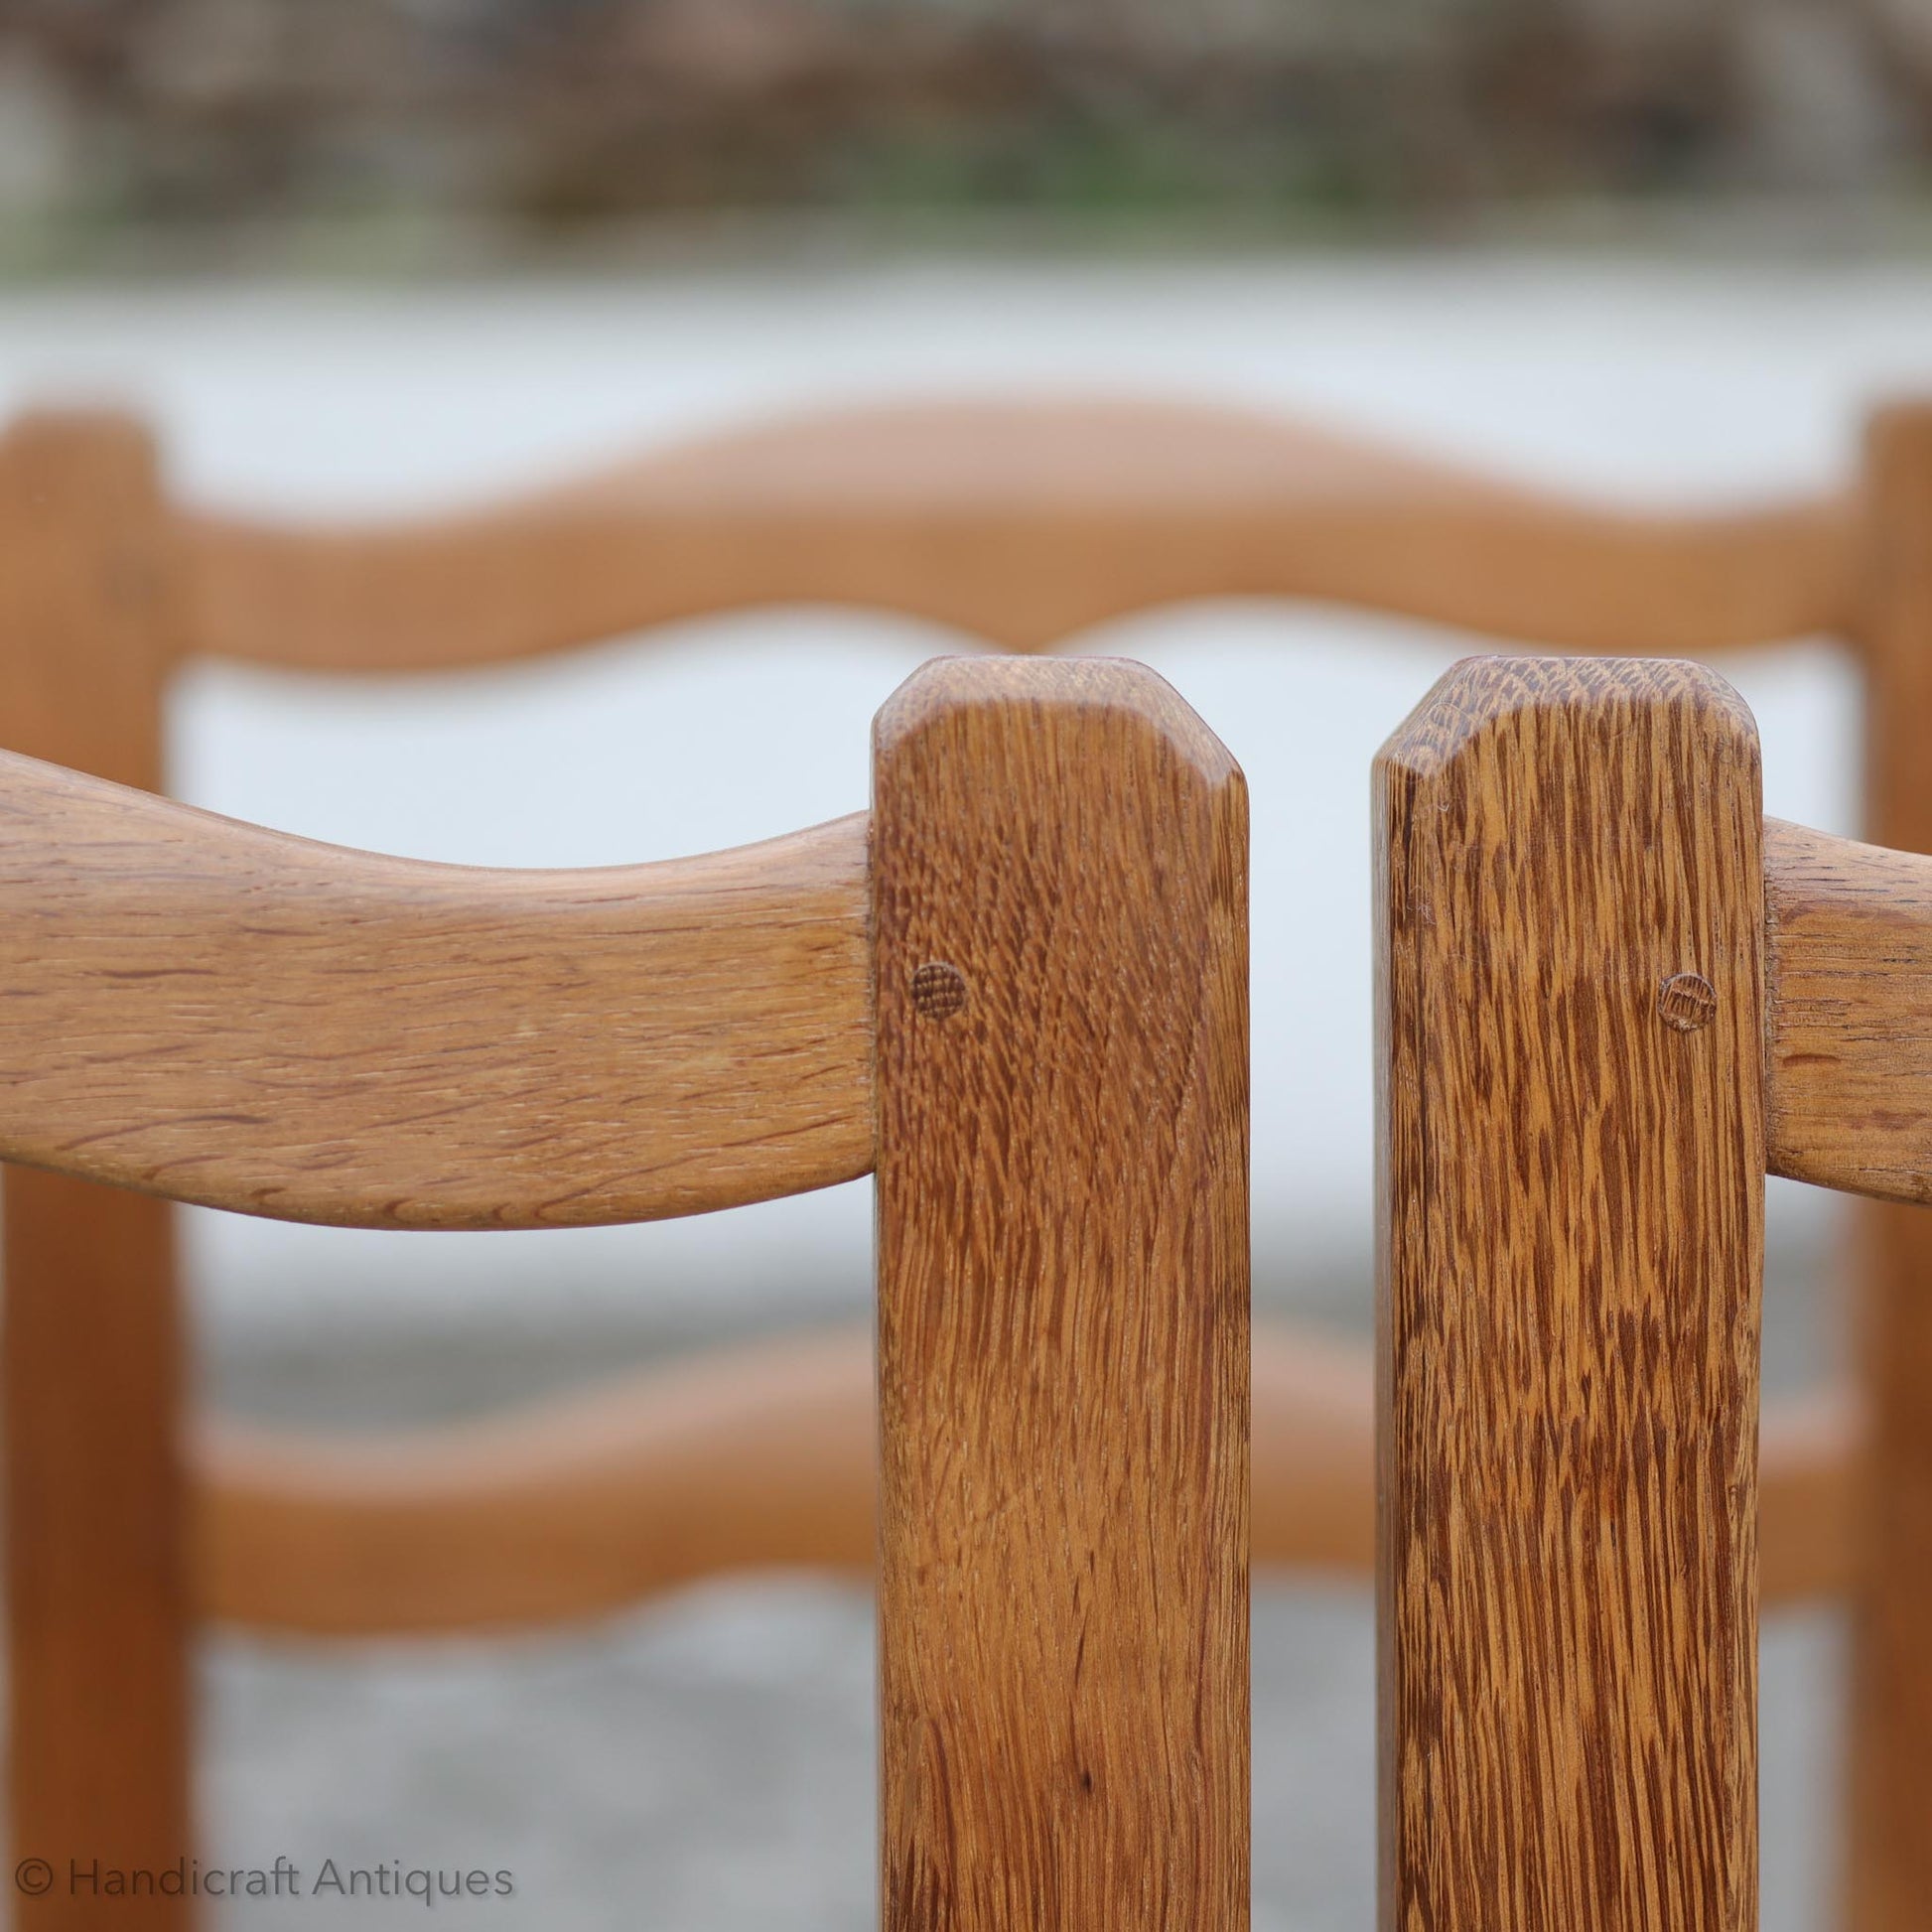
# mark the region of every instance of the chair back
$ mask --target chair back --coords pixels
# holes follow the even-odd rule
[[[381,859],[259,831],[85,776],[0,754],[0,1156],[64,1175],[248,1212],[362,1226],[528,1227],[674,1215],[877,1173],[883,1911],[887,1928],[1007,1928],[1019,1922],[1233,1932],[1248,1918],[1248,1405],[1246,791],[1228,754],[1158,677],[1130,664],[945,660],[914,677],[877,721],[871,815],[714,859],[575,874],[501,874]],[[90,1868],[158,1870],[184,1848],[69,1838],[35,1844],[55,1876],[34,1923],[94,1923]]]

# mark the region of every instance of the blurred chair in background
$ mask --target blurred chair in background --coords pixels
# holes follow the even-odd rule
[[[1187,404],[1028,401],[883,408],[798,419],[650,456],[547,492],[443,519],[361,528],[283,527],[170,501],[144,431],[125,419],[37,416],[17,423],[0,449],[0,743],[124,783],[161,790],[161,713],[170,670],[195,654],[354,673],[455,669],[565,648],[707,611],[818,601],[912,613],[1009,650],[1044,651],[1098,621],[1182,597],[1266,596],[1351,603],[1557,650],[1697,655],[1826,633],[1847,638],[1867,670],[1871,832],[1894,846],[1932,848],[1932,770],[1914,757],[1916,723],[1932,711],[1931,413],[1898,408],[1876,420],[1865,479],[1841,498],[1706,516],[1637,516],[1567,502],[1270,418]],[[193,1423],[183,1414],[177,1294],[165,1203],[14,1168],[6,1173],[7,1389],[15,1843],[189,1843],[187,1640],[197,1618],[354,1634],[498,1625],[606,1609],[708,1571],[788,1562],[862,1567],[873,1551],[870,1337],[741,1351],[526,1416],[410,1441],[330,1444]],[[1932,1264],[1932,1233],[1898,1207],[1869,1214],[1869,1364],[1861,1393],[1773,1415],[1764,1436],[1764,1588],[1771,1603],[1852,1592],[1858,1627],[1850,1828],[1855,1932],[1902,1928],[1899,1901],[1932,1891],[1932,1675],[1914,1635],[1932,1579],[1932,1432],[1915,1393],[1932,1371],[1932,1319],[1913,1284]],[[1256,1337],[1255,1558],[1367,1576],[1372,1566],[1371,1395],[1366,1355],[1279,1331]]]

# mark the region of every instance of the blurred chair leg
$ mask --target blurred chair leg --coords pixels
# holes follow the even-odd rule
[[[50,1888],[36,1900],[21,1879],[20,1922],[39,1928],[120,1925],[172,1932],[193,1922],[191,1903],[181,1898],[107,1898],[89,1872],[163,1870],[191,1852],[191,1718],[181,1477],[177,1428],[181,1354],[167,1203],[43,1173],[7,1169],[4,1193],[6,1484],[11,1684],[11,1858],[48,1863]]]
[[[1868,1395],[1860,1555],[1854,1590],[1846,1869],[1849,1932],[1921,1932],[1932,1906],[1932,1215],[1917,1206],[1863,1205],[1862,1365]],[[1867,838],[1895,848],[1932,854],[1932,404],[1904,404],[1880,411],[1868,429],[1865,480],[1867,542],[1863,644],[1867,662]]]
[[[107,1898],[91,1890],[93,1871],[164,1869],[192,1852],[187,1586],[180,1429],[182,1362],[169,1208],[162,1202],[17,1168],[5,1171],[3,1360],[11,1685],[10,1785],[16,1915],[37,1929],[114,1924],[147,1932],[180,1932],[195,1916],[182,1897]],[[0,746],[133,785],[160,786],[163,687],[175,635],[173,549],[151,442],[138,424],[108,414],[26,416],[0,440]]]

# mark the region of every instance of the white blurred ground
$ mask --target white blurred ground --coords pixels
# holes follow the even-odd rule
[[[1865,399],[1932,381],[1932,272],[1852,265],[1444,256],[1278,264],[939,265],[384,293],[210,287],[9,296],[0,301],[0,410],[49,395],[124,396],[161,423],[179,485],[220,502],[345,512],[424,506],[776,407],[904,393],[1072,389],[1200,395],[1305,411],[1613,499],[1694,503],[1831,484],[1851,460]],[[816,1583],[715,1588],[583,1637],[363,1654],[210,1644],[210,1848],[241,1863],[319,1857],[513,1866],[517,1899],[439,1912],[453,1926],[844,1929],[870,1921],[869,1633],[864,1603]],[[693,623],[563,661],[464,680],[352,686],[204,667],[185,678],[172,729],[180,791],[213,808],[352,845],[487,864],[582,864],[660,857],[760,837],[863,805],[870,713],[910,667],[958,640],[904,621],[817,610]],[[208,1391],[236,1408],[301,1420],[428,1420],[735,1331],[865,1310],[868,1197],[853,1187],[708,1220],[632,1230],[483,1237],[342,1233],[197,1216],[192,1237]],[[1171,677],[1243,760],[1254,792],[1256,1259],[1262,1306],[1358,1327],[1366,1316],[1368,1174],[1367,760],[1458,644],[1411,625],[1252,604],[1168,611],[1092,633],[1081,647],[1143,656]],[[1366,1615],[1354,1598],[1268,1587],[1257,1602],[1257,1924],[1319,1932],[1368,1922],[1370,1676]],[[1766,1932],[1820,1924],[1834,1631],[1814,1618],[1766,1634]],[[1730,665],[1764,732],[1767,810],[1852,831],[1857,690],[1833,653],[1816,646]],[[1771,1350],[1780,1383],[1804,1379],[1830,1343],[1811,1283],[1825,1226],[1816,1203],[1779,1189]],[[256,1907],[235,1926],[309,1922]]]

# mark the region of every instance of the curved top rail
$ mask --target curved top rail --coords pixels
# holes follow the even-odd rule
[[[1693,654],[1852,627],[1855,514],[1850,501],[1798,502],[1727,514],[1638,515],[1568,501],[1285,420],[1206,404],[1098,401],[889,405],[812,415],[667,450],[512,503],[404,524],[309,529],[194,511],[181,529],[192,649],[323,671],[421,671],[520,658],[702,614],[788,601],[874,606],[935,621],[1013,650],[1041,650],[1096,622],[1163,603],[1201,596],[1267,596],[1339,602],[1548,646],[1613,654]]]
[[[1769,1061],[1767,1124],[1770,1171],[1796,1179],[1894,1200],[1932,1202],[1932,857],[1881,849],[1773,820],[1765,820]]]
[[[870,1171],[873,1145],[864,815],[770,842],[690,860],[579,872],[491,871],[368,856],[251,827],[16,756],[0,754],[0,1157],[239,1212],[347,1225],[466,1228],[590,1224],[687,1214],[829,1184]]]

